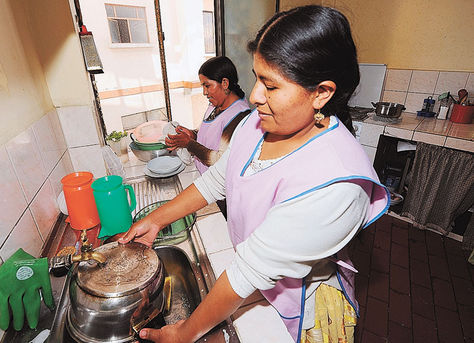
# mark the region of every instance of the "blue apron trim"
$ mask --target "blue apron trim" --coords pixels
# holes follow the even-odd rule
[[[237,102],[243,99],[241,98],[237,100],[236,100],[229,106],[223,111],[221,113],[225,112],[227,110],[231,107]],[[207,121],[209,120],[203,119],[203,122],[207,123],[211,123],[212,122],[216,119],[218,118],[216,116],[214,119]]]
[[[320,133],[310,139],[304,144],[295,150],[281,158],[281,159],[277,161],[271,165],[256,172],[254,175],[275,165],[281,161],[295,153],[299,150],[303,148],[319,137],[330,132],[331,131],[335,129],[339,126],[339,120],[336,116],[337,123],[331,127]],[[239,176],[243,176],[245,171],[248,166],[252,161],[262,141],[265,137],[267,134],[267,132],[265,132],[262,137],[258,142],[254,150],[246,164],[244,166]]]
[[[226,127],[239,115],[243,112],[247,111],[249,109],[245,110],[239,112],[231,118],[223,128],[224,131]],[[248,115],[245,117],[248,117],[249,113]]]
[[[310,189],[292,197],[281,202],[282,203],[289,201],[307,194],[320,189],[337,182],[349,180],[354,180],[358,179],[370,181],[377,185],[383,187],[386,192],[388,196],[388,199],[390,199],[390,194],[387,188],[382,184],[373,180],[373,179],[363,176],[355,175],[351,175],[349,176],[341,177],[330,180],[329,181],[322,184],[314,187]],[[388,203],[385,207],[382,212],[383,213],[387,210],[390,205],[390,201],[388,201]],[[370,221],[373,222],[374,220]]]
[[[304,314],[304,309],[306,293],[306,287],[305,278],[304,278],[300,280],[302,281],[301,289],[300,312],[300,314],[296,316],[290,317],[283,316],[272,304],[270,304],[278,313],[280,317],[285,319],[287,320],[298,319],[299,317],[298,333],[298,337],[296,341],[298,343],[301,341],[301,337],[302,329]]]
[[[340,274],[338,270],[336,270],[336,274],[339,284],[346,299],[350,304],[353,308],[356,313],[357,317],[360,317],[359,309],[356,307],[348,295],[342,283]]]
[[[302,329],[304,313],[304,309],[306,293],[306,287],[305,278],[303,278],[302,281],[302,287],[301,300],[300,319],[299,323],[297,341],[295,342],[299,343],[301,340]]]

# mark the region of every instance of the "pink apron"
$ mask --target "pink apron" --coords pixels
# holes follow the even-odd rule
[[[264,137],[257,111],[253,111],[246,119],[234,138],[226,170],[226,192],[229,234],[234,247],[243,241],[263,222],[268,211],[275,205],[298,197],[336,182],[351,182],[361,185],[370,198],[370,204],[364,225],[366,227],[380,217],[389,208],[389,194],[387,189],[379,183],[378,177],[362,147],[340,121],[336,125],[314,137],[303,145],[271,166],[249,176],[243,176],[245,170],[252,160],[259,144]],[[304,279],[285,278],[278,281],[273,289],[260,292],[277,309],[289,332],[296,342],[300,341],[301,330],[303,319],[305,295],[305,284]],[[346,297],[358,313],[358,306],[354,294],[354,273],[351,261],[343,249],[335,256],[327,257],[337,263],[337,276]]]
[[[212,150],[217,150],[219,147],[222,133],[226,126],[231,122],[233,118],[241,112],[249,109],[248,102],[244,98],[237,100],[233,103],[225,110],[218,115],[215,119],[208,121],[204,119],[200,127],[197,136],[197,142]],[[202,175],[209,167],[205,165],[198,159],[196,157],[194,161],[197,168]],[[210,104],[206,112],[204,118],[208,117],[215,107]]]

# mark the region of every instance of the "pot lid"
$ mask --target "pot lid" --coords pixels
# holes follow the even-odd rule
[[[81,262],[78,267],[76,277],[77,283],[84,291],[98,296],[107,297],[116,297],[134,293],[144,288],[152,282],[162,271],[162,264],[156,252],[151,248],[136,242],[132,242],[125,244],[120,244],[117,242],[112,242],[99,247],[93,250],[102,254],[107,258],[106,264],[100,264],[95,261],[91,261]]]

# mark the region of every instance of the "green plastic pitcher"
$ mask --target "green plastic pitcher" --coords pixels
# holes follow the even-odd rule
[[[132,186],[123,183],[122,177],[115,175],[109,175],[96,180],[91,184],[101,224],[101,228],[98,237],[104,240],[116,234],[124,232],[128,230],[132,224],[132,217],[131,212],[136,208],[136,198]]]

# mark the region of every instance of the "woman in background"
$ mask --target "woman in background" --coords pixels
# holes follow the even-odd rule
[[[188,319],[158,330],[141,329],[140,337],[157,342],[193,342],[237,310],[248,296],[258,289],[278,312],[294,342],[352,342],[358,309],[354,294],[354,268],[344,249],[358,232],[372,223],[388,209],[389,193],[380,182],[364,150],[351,133],[353,129],[347,106],[349,98],[360,81],[356,50],[347,19],[337,10],[320,6],[306,6],[275,14],[260,30],[248,47],[253,56],[253,69],[256,80],[250,99],[257,107],[237,127],[227,150],[212,167],[174,199],[133,225],[120,242],[125,243],[131,240],[151,245],[159,231],[168,224],[217,200],[226,197],[228,205],[228,231],[236,252],[232,264],[222,273],[209,293]]]
[[[234,130],[239,122],[249,113],[249,106],[245,98],[245,94],[238,84],[238,76],[236,68],[230,59],[224,56],[217,56],[203,63],[198,72],[200,81],[203,88],[203,94],[207,97],[209,104],[199,130],[190,130],[182,126],[176,127],[176,135],[169,135],[165,140],[169,150],[174,150],[178,148],[185,148],[195,157],[194,162],[201,175],[218,160],[226,149]],[[216,202],[224,217],[227,217],[226,203],[225,199]]]
[[[238,84],[238,77],[236,68],[230,59],[224,56],[218,56],[210,59],[203,63],[199,70],[199,79],[203,89],[203,94],[207,97],[209,104],[204,116],[204,118],[199,130],[190,130],[182,126],[176,128],[176,135],[169,135],[165,141],[169,150],[173,150],[177,148],[185,148],[195,156],[195,165],[201,174],[205,172],[209,167],[217,161],[225,150],[229,142],[232,135],[233,131],[240,120],[248,114],[249,106],[245,98],[245,94]],[[234,124],[230,125],[234,119]]]

